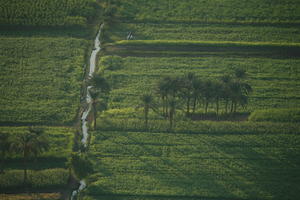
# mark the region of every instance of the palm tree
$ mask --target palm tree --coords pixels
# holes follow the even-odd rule
[[[175,99],[171,99],[169,102],[169,111],[168,116],[170,125],[170,129],[174,128],[173,127],[175,114],[176,112],[176,101]]]
[[[222,88],[222,97],[225,101],[225,112],[227,115],[228,111],[228,106],[230,99],[231,95],[231,91],[230,87],[232,79],[231,76],[227,75],[221,77],[222,85],[223,85]]]
[[[193,89],[194,83],[194,82],[196,79],[196,75],[190,72],[183,77],[182,82],[181,90],[182,96],[186,101],[186,115],[189,115],[190,113],[191,102],[194,92],[194,87]]]
[[[97,74],[95,73],[89,80],[90,85],[94,88],[98,90],[102,93],[108,94],[110,91],[110,86],[107,80],[104,78],[102,74]]]
[[[106,109],[107,109],[107,98],[106,98],[110,91],[110,86],[108,82],[103,76],[102,74],[95,74],[90,78],[89,82],[92,87],[93,88],[89,89],[89,93],[91,98],[91,103],[93,110],[94,130],[96,129],[97,115],[99,109],[102,111]],[[98,110],[97,107],[100,106],[100,107]],[[101,102],[100,100],[101,97]]]
[[[3,173],[4,171],[4,167],[1,166],[5,163],[4,162],[5,158],[7,153],[9,152],[10,146],[9,134],[7,133],[0,133],[0,144],[1,158],[0,169],[0,173]]]
[[[16,138],[12,141],[11,145],[11,149],[17,153],[21,153],[23,157],[24,171],[24,186],[27,182],[27,165],[28,159],[32,156],[36,157],[43,152],[48,150],[49,149],[49,145],[48,138],[45,134],[43,129],[37,128],[30,128],[29,127],[28,132],[21,133],[16,135]]]
[[[150,109],[151,109],[156,112],[156,107],[157,107],[154,101],[154,99],[152,95],[150,94],[146,94],[142,95],[140,99],[141,103],[142,104],[138,107],[143,107],[144,113],[145,123],[145,127],[147,130],[148,126],[148,117]]]
[[[96,126],[97,118],[97,114],[98,110],[97,109],[97,105],[99,102],[100,92],[99,90],[91,89],[90,88],[89,93],[91,98],[91,102],[93,113],[93,119],[94,129],[95,131],[97,124]]]

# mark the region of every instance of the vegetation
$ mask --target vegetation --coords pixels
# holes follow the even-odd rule
[[[298,109],[270,109],[266,110],[259,110],[252,112],[248,119],[251,121],[263,121],[282,122],[300,122],[300,110]]]
[[[42,200],[57,200],[61,199],[61,195],[58,193],[35,193],[31,194],[0,194],[0,198],[2,199],[9,200],[33,200],[37,199]]]
[[[1,105],[0,112],[1,112],[0,121],[1,124],[24,124],[28,123],[33,124],[64,124],[72,122],[76,115],[78,109],[81,84],[83,77],[84,51],[86,48],[86,44],[85,40],[60,38],[0,38],[1,47],[0,45],[1,70],[0,74],[1,80],[0,93],[2,97],[0,101]]]
[[[78,26],[85,27],[88,21],[95,17],[97,10],[99,7],[95,0],[53,0],[49,1],[45,0],[27,1],[9,0],[11,1],[1,0],[0,3],[2,5],[0,8],[0,25],[12,25],[35,26]]]
[[[24,173],[23,178],[24,176],[24,185],[28,184],[27,183],[27,164],[28,160],[31,156],[35,156],[36,157],[43,152],[48,150],[49,149],[49,145],[47,136],[44,134],[44,130],[42,129],[33,128],[29,128],[29,132],[27,132],[20,134],[16,135],[16,136],[12,141],[10,145],[11,150],[21,154],[23,157]]]
[[[28,170],[27,186],[28,186],[32,189],[46,189],[61,188],[66,187],[69,178],[69,174],[68,170],[64,169],[61,169],[57,168],[59,169],[49,169],[37,171]],[[24,189],[24,182],[23,182],[25,178],[23,173],[22,170],[10,170],[3,174],[0,174],[0,191],[3,192],[12,191],[18,189]]]
[[[188,1],[174,0],[172,1],[168,0],[164,1],[156,0],[149,1],[145,0],[124,0],[120,2],[119,16],[122,21],[129,21],[158,22],[162,21],[196,23],[203,22],[216,23],[240,23],[244,24],[261,23],[269,23],[273,24],[280,23],[299,23],[300,15],[298,11],[300,7],[299,1],[288,0],[276,1],[276,2],[265,0],[255,0],[251,1],[243,0],[242,1],[238,0],[225,1],[213,0],[209,1],[205,0],[198,0]]]
[[[269,199],[296,198],[298,194],[297,178],[299,174],[298,168],[299,158],[299,134],[243,134],[223,134],[219,135],[203,134],[184,134],[166,133],[128,132],[116,131],[110,132],[101,131],[93,133],[94,137],[90,155],[96,163],[95,167],[96,173],[89,178],[89,186],[85,194],[93,199],[98,199],[110,193],[109,199],[118,198],[113,195],[124,195],[125,200],[129,194],[133,200],[143,198],[147,199],[160,198],[174,199],[187,197],[196,199],[201,197],[210,198],[251,199]]]
[[[296,67],[299,65],[299,59],[293,59],[265,58],[257,57],[243,58],[231,56],[230,57],[208,56],[202,57],[130,57],[122,58],[122,64],[115,70],[106,70],[105,75],[111,84],[112,90],[110,94],[110,99],[109,108],[116,109],[134,108],[140,104],[139,97],[146,91],[151,91],[155,90],[158,81],[165,76],[182,76],[189,72],[194,74],[203,80],[209,79],[214,80],[220,80],[221,77],[227,74],[232,74],[233,68],[244,68],[248,74],[248,83],[253,87],[253,92],[250,96],[248,106],[243,111],[251,111],[259,109],[278,108],[290,108],[297,107],[299,100],[298,82],[299,72]],[[213,112],[212,107],[208,106],[208,112]],[[200,108],[195,112],[202,112],[206,111]],[[225,112],[225,109],[220,109],[220,112]]]
[[[160,23],[119,23],[114,25],[110,25],[106,30],[107,31],[106,36],[108,41],[114,41],[125,40],[129,32],[133,32],[134,40],[174,40],[172,41],[181,40],[206,41],[226,41],[249,42],[255,42],[292,43],[300,43],[299,28],[295,26],[280,26],[270,25],[266,26],[254,25],[249,25],[231,24],[230,26],[226,24],[200,24],[178,23],[165,23],[161,21]]]
[[[107,95],[108,95],[110,91],[110,87],[108,83],[104,77],[102,75],[98,74],[94,74],[89,81],[90,81],[91,85],[90,84],[91,88],[89,90],[90,98],[91,96],[93,114],[94,128],[95,129],[97,125],[96,125],[98,114],[97,116],[98,111],[102,111],[101,112],[107,109]]]

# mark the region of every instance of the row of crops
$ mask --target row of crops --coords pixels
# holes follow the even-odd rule
[[[161,22],[162,20],[176,22],[218,22],[237,23],[235,22],[244,23],[299,23],[300,17],[299,9],[300,5],[300,1],[288,0],[275,1],[265,0],[254,0],[250,1],[244,0],[228,0],[224,1],[220,0],[195,0],[191,1],[171,0],[154,0],[150,1],[144,0],[125,0],[118,3],[121,8],[119,11],[119,16],[122,20],[151,21]]]
[[[98,6],[95,0],[53,0],[49,1],[45,0],[26,1],[12,0],[8,1],[4,0],[0,0],[0,25],[12,25],[35,26],[79,26],[83,27],[87,25],[88,20],[94,17],[96,13]]]
[[[222,135],[198,134],[194,135],[169,133],[111,132],[98,131],[93,133],[93,143],[91,150],[90,157],[94,159],[96,173],[89,178],[89,186],[85,194],[93,199],[100,199],[103,195],[112,194],[108,197],[113,199],[114,195],[124,195],[124,200],[129,193],[131,197],[127,199],[149,199],[160,198],[172,199],[176,197],[184,198],[215,198],[244,199],[278,199],[285,198],[292,199],[297,198],[299,187],[297,183],[299,175],[297,168],[299,161],[299,136],[295,134],[280,134],[276,135],[268,134],[237,134]]]
[[[0,120],[1,123],[20,124],[28,123],[51,124],[62,124],[72,122],[75,118],[80,101],[79,97],[84,71],[84,57],[87,46],[86,41],[77,39],[55,38],[0,38],[0,54],[1,64],[0,81],[1,79],[0,93],[1,97]]]

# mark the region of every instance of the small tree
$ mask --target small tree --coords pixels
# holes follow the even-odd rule
[[[44,130],[45,129],[29,127],[28,132],[21,133],[16,135],[16,137],[12,141],[11,145],[11,149],[17,153],[21,153],[23,158],[24,172],[24,185],[26,185],[27,181],[27,164],[30,157],[36,157],[43,152],[48,150],[50,146],[49,145],[48,138],[44,131]]]

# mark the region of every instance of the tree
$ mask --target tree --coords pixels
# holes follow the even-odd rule
[[[93,172],[93,165],[91,161],[89,160],[87,156],[82,154],[76,153],[72,153],[72,154],[69,160],[68,161],[67,165],[69,166],[69,169],[73,169],[74,173],[78,179],[82,179],[89,175],[89,174]]]
[[[98,115],[97,111],[98,113],[97,107],[98,101],[99,103],[100,92],[99,90],[91,89],[90,88],[89,93],[91,98],[91,102],[93,113],[93,120],[94,130],[96,129],[97,123],[97,113]]]
[[[169,111],[168,115],[170,127],[171,130],[173,127],[175,114],[176,112],[176,101],[175,99],[171,99],[168,103],[169,103]]]
[[[11,148],[12,150],[17,153],[21,153],[23,157],[24,173],[24,186],[27,182],[27,164],[30,157],[34,156],[35,158],[40,154],[43,152],[48,150],[50,146],[49,145],[48,138],[44,131],[44,129],[38,128],[30,127],[27,132],[21,133],[16,135],[16,136],[13,141],[12,139]]]
[[[192,98],[194,95],[195,90],[194,89],[194,83],[196,79],[196,76],[192,73],[190,72],[183,77],[182,81],[182,85],[181,90],[182,98],[185,99],[186,103],[186,115],[188,115],[190,114],[190,110]]]
[[[3,168],[4,161],[8,152],[9,152],[10,146],[9,134],[7,133],[0,133],[0,144],[1,158],[0,163],[1,161],[0,166],[0,173],[3,173],[4,171],[4,166]]]
[[[145,127],[147,130],[148,126],[148,117],[150,109],[152,109],[155,113],[156,111],[156,107],[157,107],[154,101],[154,99],[152,95],[153,94],[145,94],[141,96],[140,100],[141,104],[140,103],[139,107],[143,107],[144,113],[145,123]]]
[[[91,103],[93,111],[94,129],[95,131],[97,124],[97,117],[98,111],[102,111],[107,109],[107,95],[109,94],[110,90],[110,86],[107,80],[100,74],[94,74],[89,81],[91,85],[91,89],[90,87],[89,92],[91,99]]]

